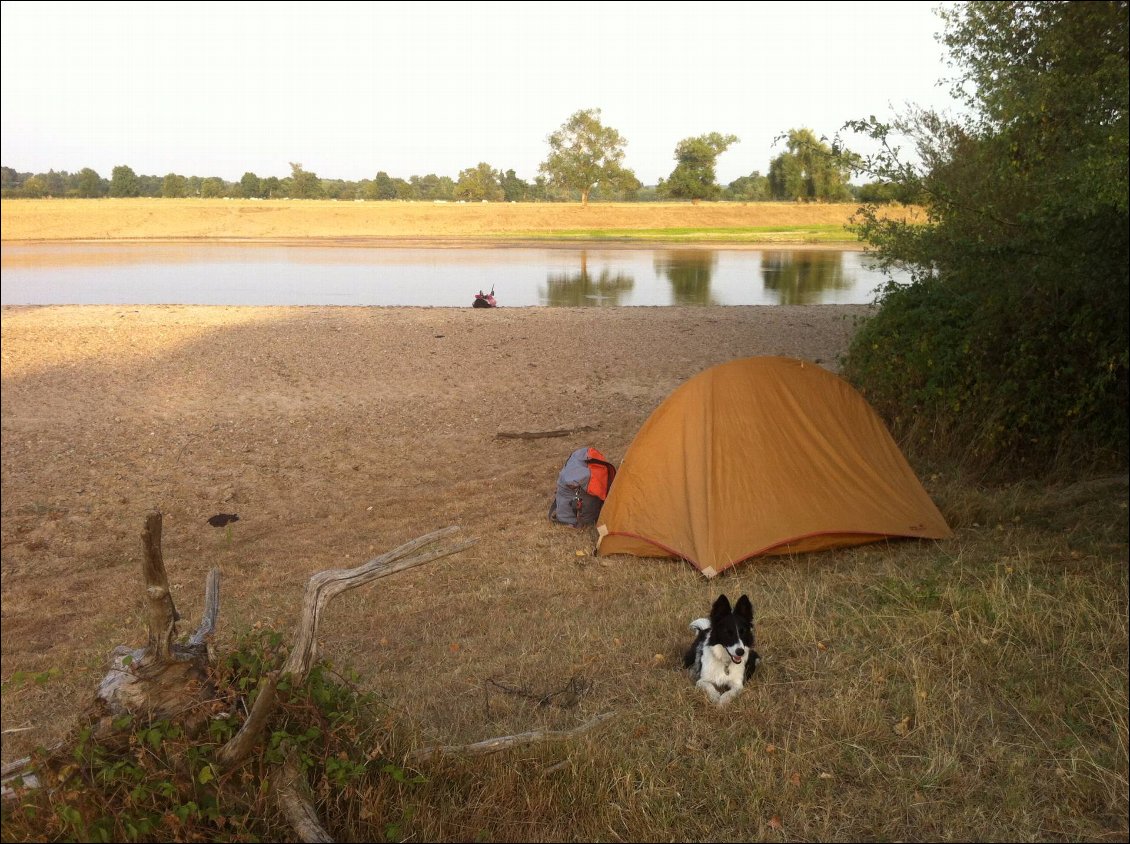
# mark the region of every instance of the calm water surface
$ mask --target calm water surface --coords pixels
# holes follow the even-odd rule
[[[500,306],[616,306],[842,304],[868,303],[886,279],[860,252],[794,249],[735,250],[691,248],[628,249],[558,248],[383,248],[336,246],[280,246],[224,244],[6,244],[1,247],[0,305],[112,304],[469,306],[476,291],[494,289]]]

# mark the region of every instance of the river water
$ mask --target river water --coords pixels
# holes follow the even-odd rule
[[[877,288],[887,281],[860,252],[818,249],[630,248],[390,248],[345,246],[148,243],[17,244],[0,246],[0,305],[90,304],[331,305],[469,307],[476,292],[494,290],[499,306],[610,306],[855,304],[872,302]]]

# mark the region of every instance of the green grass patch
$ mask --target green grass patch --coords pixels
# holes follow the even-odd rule
[[[858,238],[844,226],[836,224],[819,224],[808,226],[784,226],[693,228],[683,227],[640,229],[576,229],[515,233],[506,233],[505,238],[539,240],[648,241],[667,243],[797,243],[801,244],[824,243],[858,243]]]

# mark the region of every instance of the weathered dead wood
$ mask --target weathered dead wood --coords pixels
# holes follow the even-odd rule
[[[204,724],[209,716],[205,706],[215,694],[209,679],[210,664],[207,641],[214,631],[218,614],[220,574],[217,568],[210,571],[206,585],[205,608],[200,626],[185,646],[175,643],[176,623],[180,618],[171,595],[161,548],[162,530],[162,514],[155,510],[147,514],[142,534],[143,558],[142,571],[147,609],[148,643],[141,650],[119,646],[112,651],[109,671],[100,684],[96,697],[104,715],[137,714],[151,720],[180,717],[190,732]]]
[[[162,513],[152,510],[146,517],[142,538],[144,554],[143,571],[148,607],[148,650],[154,661],[161,663],[168,661],[175,633],[175,624],[180,618],[173,601],[164,564],[161,546],[162,532]]]
[[[495,434],[495,438],[500,439],[526,439],[549,438],[563,437],[571,434],[596,430],[595,427],[587,425],[573,428],[567,428],[544,431],[500,431]]]
[[[92,716],[99,734],[113,731],[113,716],[125,714],[137,715],[149,720],[172,718],[179,719],[190,733],[206,722],[209,715],[207,707],[214,693],[209,680],[208,640],[214,632],[219,611],[220,575],[218,568],[210,570],[207,581],[204,612],[200,626],[185,646],[175,643],[176,623],[180,618],[171,595],[161,547],[163,516],[158,510],[147,513],[141,537],[143,552],[142,572],[147,612],[147,646],[135,650],[121,644],[112,651],[109,669],[96,691]],[[4,799],[16,793],[7,784],[21,777],[26,787],[38,787],[39,780],[30,757],[3,767]],[[50,760],[65,751],[62,743],[48,751],[46,757]]]
[[[275,785],[275,801],[297,835],[296,840],[313,844],[330,844],[334,840],[321,825],[311,799],[309,789],[293,748],[286,755]]]
[[[15,798],[19,792],[13,785],[19,780],[22,784],[19,788],[28,789],[35,789],[40,787],[39,779],[35,772],[32,761],[30,757],[24,757],[3,765],[0,771],[0,799],[7,800]]]
[[[325,606],[340,593],[384,577],[466,549],[475,543],[470,539],[453,546],[422,550],[458,531],[458,527],[448,527],[408,542],[353,569],[328,570],[313,575],[307,585],[302,613],[288,658],[282,669],[266,676],[248,717],[235,736],[220,749],[216,759],[222,768],[231,769],[246,760],[258,744],[262,732],[277,703],[277,691],[280,680],[285,677],[294,685],[303,682],[315,662],[318,624]],[[301,841],[330,842],[331,838],[321,825],[306,793],[306,786],[301,770],[289,754],[280,775],[276,800]]]
[[[119,645],[113,652],[110,669],[100,685],[97,694],[107,716],[129,714],[142,717],[146,720],[174,719],[181,714],[190,713],[186,721],[190,730],[206,721],[207,714],[202,707],[215,696],[209,680],[206,649],[192,650],[178,646],[164,663],[156,660],[144,650],[132,650]]]
[[[248,716],[237,732],[220,750],[217,755],[217,761],[223,769],[233,768],[248,758],[256,747],[265,724],[276,707],[279,671],[272,671],[261,679],[259,692]]]
[[[288,658],[281,670],[267,677],[247,719],[238,731],[218,753],[218,761],[226,770],[236,766],[249,756],[277,703],[276,691],[279,681],[288,677],[292,685],[299,685],[304,681],[316,658],[317,631],[322,612],[329,601],[341,593],[381,578],[461,551],[473,545],[475,540],[468,540],[449,546],[424,550],[459,531],[459,527],[452,526],[415,539],[352,569],[335,569],[319,572],[310,578],[305,592],[302,614],[297,626]]]
[[[419,749],[409,754],[408,760],[412,762],[424,762],[441,755],[485,755],[531,744],[567,740],[591,731],[614,717],[614,713],[609,712],[598,715],[581,725],[571,730],[558,731],[538,730],[520,734],[497,737],[466,745],[457,745],[437,746]]]
[[[210,570],[206,583],[205,604],[200,625],[188,642],[189,647],[198,647],[205,644],[214,632],[219,612],[220,590],[220,572],[217,567]]]

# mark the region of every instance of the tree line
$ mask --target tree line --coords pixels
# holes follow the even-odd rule
[[[626,141],[618,131],[601,123],[599,108],[578,111],[548,138],[550,153],[531,182],[518,177],[513,169],[497,169],[484,162],[462,170],[456,178],[431,174],[403,179],[379,170],[373,178],[357,181],[323,178],[292,161],[290,175],[262,177],[250,171],[234,182],[215,176],[141,175],[125,164],[114,167],[108,179],[89,167],[76,172],[21,173],[7,166],[0,168],[0,197],[9,198],[196,197],[200,198],[301,199],[502,202],[609,201],[644,202],[666,200],[712,201],[888,201],[896,198],[882,185],[853,185],[848,182],[856,159],[833,150],[810,129],[795,129],[784,135],[786,150],[772,160],[767,175],[756,170],[725,185],[718,185],[715,174],[716,159],[739,139],[715,132],[682,140],[676,145],[674,170],[654,186],[644,186],[623,163]]]

